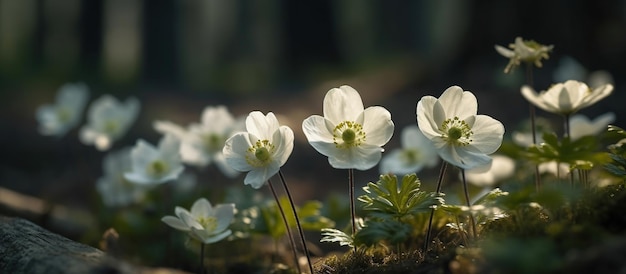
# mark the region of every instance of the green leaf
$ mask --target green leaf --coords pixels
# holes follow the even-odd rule
[[[321,238],[320,242],[335,242],[339,243],[340,246],[348,246],[353,247],[354,245],[354,240],[351,236],[340,230],[335,229],[331,228],[325,228],[321,229],[322,238]]]
[[[377,244],[383,240],[392,244],[396,244],[401,243],[407,240],[411,234],[413,227],[409,224],[394,220],[372,220],[370,219],[362,229],[358,231],[356,238],[357,242],[370,246]]]
[[[421,212],[427,211],[443,203],[442,195],[433,192],[429,193],[420,190],[420,182],[415,174],[410,174],[403,177],[399,186],[396,175],[388,174],[381,175],[379,181],[375,183],[370,182],[363,189],[366,193],[357,199],[364,203],[364,209],[370,211],[372,217],[385,219],[392,218],[400,219],[408,215],[412,215]]]

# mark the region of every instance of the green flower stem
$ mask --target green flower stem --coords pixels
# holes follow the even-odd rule
[[[201,247],[200,248],[200,269],[199,273],[202,274],[204,274],[204,254],[205,244],[201,242],[200,243]]]
[[[431,210],[426,236],[424,244],[424,252],[427,252],[430,240],[430,238],[432,230],[432,224],[435,210],[434,206]],[[436,193],[438,194],[441,192],[441,188],[443,180],[446,170],[447,166],[447,162],[443,161],[443,163],[441,167],[439,176],[436,189]]]
[[[275,199],[285,225],[288,236],[292,249],[296,266],[299,274],[301,271],[297,254],[296,249],[295,243],[292,232],[285,214],[280,202],[279,198],[273,186],[272,185],[271,180],[268,179],[268,184]]]
[[[570,123],[570,116],[571,115],[567,114],[565,115],[564,116],[564,131],[563,135],[564,139],[565,137],[570,138],[571,134]],[[574,174],[573,170],[570,170],[570,183],[573,188],[574,185]],[[558,170],[558,165],[557,168]]]
[[[470,220],[472,228],[473,238],[475,239],[477,238],[477,234],[476,225],[475,219],[471,210],[471,205],[469,195],[466,178],[464,169],[461,169],[462,180],[463,184],[465,198],[466,200],[466,204],[469,209],[470,216]]]
[[[296,212],[296,208],[293,202],[293,200],[286,182],[281,170],[279,168],[279,175],[285,191],[288,197],[293,213],[301,240],[306,257],[309,268],[311,274],[315,274],[314,273],[310,257],[306,243],[305,237],[300,223],[299,218]]]
[[[529,103],[529,109],[531,125],[532,140],[535,145],[537,144],[536,129],[535,106],[531,103]],[[533,63],[529,62],[526,62],[526,71],[527,85],[533,88]],[[537,193],[540,189],[541,185],[541,179],[539,171],[538,164],[535,164],[535,184]]]
[[[354,169],[348,169],[349,181],[349,192],[351,215],[352,232],[352,236],[353,240],[356,234],[356,214],[354,198],[355,196],[354,173]],[[353,248],[354,246],[354,251],[356,254],[357,249],[356,245],[354,243]]]

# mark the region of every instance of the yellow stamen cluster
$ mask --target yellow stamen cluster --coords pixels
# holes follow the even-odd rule
[[[246,155],[246,162],[250,165],[254,167],[261,167],[265,166],[270,162],[275,149],[274,145],[269,142],[269,140],[258,140],[252,147],[248,148],[248,152]]]
[[[351,121],[345,121],[340,123],[334,128],[333,133],[333,141],[337,148],[347,148],[359,146],[366,140],[366,135],[361,124]]]
[[[198,223],[203,227],[205,231],[211,232],[215,230],[217,227],[217,219],[214,217],[209,216],[207,217],[201,217],[197,219]]]
[[[469,125],[464,121],[455,116],[454,118],[450,119],[446,119],[443,123],[441,127],[443,131],[442,137],[447,139],[448,143],[452,145],[456,145],[465,146],[472,142],[471,135],[472,137],[473,133]]]
[[[402,154],[402,155],[406,160],[406,161],[410,163],[414,163],[418,161],[420,157],[420,155],[419,151],[411,149],[412,150],[404,150]]]
[[[105,122],[104,127],[104,132],[109,133],[116,133],[119,129],[119,122],[115,120],[109,120]]]
[[[213,133],[206,135],[202,137],[206,151],[213,153],[221,151],[224,145],[225,141],[223,137],[217,134]]]
[[[147,173],[152,175],[159,176],[167,172],[168,171],[168,167],[166,163],[160,160],[155,160],[148,165],[146,169],[147,169]]]
[[[71,119],[71,112],[68,108],[64,107],[60,107],[56,109],[56,114],[58,118],[61,122],[66,123]]]

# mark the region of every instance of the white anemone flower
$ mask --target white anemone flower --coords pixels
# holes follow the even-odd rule
[[[569,80],[563,83],[558,83],[552,86],[547,90],[537,93],[530,87],[525,85],[521,89],[522,95],[530,102],[534,105],[548,112],[565,115],[569,115],[574,113],[581,109],[592,105],[611,94],[613,90],[613,85],[606,84],[591,90],[585,83],[573,80]]]
[[[131,171],[131,156],[130,158],[131,148],[125,148],[120,150],[110,152],[104,157],[102,165],[104,174],[96,181],[96,189],[102,198],[105,205],[112,207],[130,205],[144,198],[147,188],[130,182],[124,178],[124,173]]]
[[[401,134],[401,142],[402,148],[394,149],[384,155],[380,163],[380,173],[383,174],[390,173],[403,175],[406,174],[419,172],[424,167],[434,167],[439,161],[439,157],[437,152],[430,142],[428,138],[427,139],[415,124],[404,128]]]
[[[491,187],[496,183],[513,175],[515,168],[515,161],[509,157],[502,155],[493,155],[491,163],[484,167],[479,167],[471,169],[465,171],[465,177],[468,182],[480,187]]]
[[[234,135],[226,140],[223,150],[224,156],[227,162],[232,168],[241,172],[248,172],[243,183],[257,189],[263,186],[268,179],[279,172],[280,167],[284,165],[291,154],[294,144],[294,135],[292,130],[287,126],[281,126],[274,114],[270,112],[265,115],[258,111],[253,111],[246,117],[246,126],[247,132],[241,132]]]
[[[533,40],[524,40],[520,37],[516,37],[515,42],[511,44],[509,44],[508,49],[499,45],[495,45],[495,50],[501,55],[509,59],[509,64],[505,67],[504,72],[507,73],[511,72],[514,68],[518,66],[523,62],[533,64],[537,67],[542,67],[541,59],[549,59],[549,52],[551,52],[554,46],[552,45],[542,45]]]
[[[140,105],[139,101],[135,98],[130,98],[122,103],[110,95],[104,95],[92,103],[88,112],[88,124],[82,127],[80,131],[80,140],[87,145],[93,145],[100,151],[108,150],[112,146],[113,142],[121,138],[127,131],[136,119],[139,111]]]
[[[209,244],[217,242],[231,235],[232,231],[228,228],[234,217],[235,209],[235,205],[231,203],[227,204],[219,204],[213,207],[209,201],[203,197],[194,202],[194,203],[189,211],[181,207],[175,207],[175,216],[164,216],[161,220],[171,227],[181,231],[187,232],[189,236],[205,244]]]
[[[131,152],[131,159],[132,169],[124,174],[125,178],[130,181],[138,184],[151,185],[158,184],[177,179],[184,169],[179,155],[180,141],[171,135],[166,135],[159,141],[158,149],[140,138],[134,147]]]
[[[610,123],[614,122],[615,118],[615,113],[606,113],[600,116],[599,116],[592,120],[585,116],[580,114],[573,115],[570,119],[570,136],[571,140],[576,140],[582,137],[592,135],[597,135],[602,132],[607,130]]]
[[[36,117],[39,123],[39,131],[42,135],[62,137],[71,129],[75,127],[80,121],[84,109],[89,96],[88,87],[83,83],[69,83],[63,85],[59,90],[54,104],[46,104],[39,107],[36,111]]]
[[[474,94],[457,86],[452,86],[444,91],[438,99],[432,96],[425,96],[418,102],[416,111],[418,126],[424,135],[429,138],[443,160],[462,169],[469,169],[488,164],[492,159],[487,155],[494,153],[501,145],[504,132],[504,127],[501,122],[485,115],[477,115],[478,104]]]
[[[205,167],[212,163],[214,163],[226,177],[233,178],[237,176],[239,172],[233,169],[227,164],[222,151],[226,140],[234,134],[245,130],[243,119],[235,119],[225,106],[209,106],[204,109],[201,119],[201,123],[192,123],[186,129],[174,123],[167,121],[155,121],[154,128],[159,132],[165,134],[172,134],[181,140],[180,154],[184,163],[200,167]]]
[[[390,112],[381,106],[372,106],[365,109],[358,91],[349,86],[345,85],[338,88],[334,88],[328,91],[324,99],[323,108],[324,116],[312,115],[303,121],[302,128],[309,143],[320,153],[328,157],[329,164],[333,167],[339,169],[350,169],[367,170],[375,166],[380,161],[383,151],[382,147],[390,140],[393,134],[394,128]]]

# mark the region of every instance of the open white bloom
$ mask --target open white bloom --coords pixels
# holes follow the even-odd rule
[[[457,86],[452,86],[444,91],[438,99],[432,96],[425,96],[418,102],[416,111],[418,125],[423,134],[430,139],[442,159],[460,168],[469,169],[488,164],[492,159],[487,155],[494,153],[501,145],[505,128],[502,123],[486,115],[477,115],[478,104],[474,94]]]
[[[113,142],[122,137],[136,119],[139,111],[140,105],[138,100],[134,98],[130,98],[122,103],[110,95],[104,95],[92,103],[88,112],[88,124],[81,128],[80,133],[80,140],[87,145],[94,145],[97,149],[102,151],[107,150],[112,146]]]
[[[131,171],[131,156],[130,158],[131,148],[125,148],[118,151],[113,151],[107,154],[104,159],[102,165],[104,173],[96,182],[96,188],[102,198],[105,205],[114,207],[117,206],[125,206],[136,202],[140,200],[145,196],[146,188],[142,186],[130,182],[124,178],[124,173]]]
[[[401,142],[402,148],[392,150],[384,155],[380,163],[380,173],[382,174],[391,173],[400,175],[419,172],[424,167],[434,167],[439,161],[439,157],[435,149],[428,138],[427,139],[415,124],[404,128],[401,134]]]
[[[46,104],[39,107],[36,111],[36,117],[39,123],[39,131],[42,135],[63,137],[70,129],[75,127],[79,123],[89,95],[88,88],[84,83],[78,83],[72,84],[68,83],[63,85],[59,90],[54,104]]]
[[[592,90],[585,83],[573,80],[569,80],[563,83],[558,83],[552,86],[547,90],[537,93],[530,87],[525,85],[521,89],[522,95],[530,102],[534,105],[546,111],[557,114],[568,115],[572,114],[583,108],[587,107],[610,95],[613,90],[613,85],[609,84],[603,85]]]
[[[159,141],[158,149],[140,138],[136,145],[131,152],[131,161],[132,167],[131,171],[124,174],[125,178],[130,181],[135,183],[149,185],[164,183],[171,180],[177,179],[184,169],[179,154],[180,142],[174,137],[170,135],[166,135]]]
[[[573,115],[570,119],[570,136],[571,140],[576,140],[582,137],[592,135],[596,135],[608,129],[608,125],[615,120],[615,113],[606,113],[600,116],[599,116],[592,120],[581,114]]]
[[[492,155],[492,162],[486,166],[467,170],[465,172],[466,180],[471,183],[477,186],[484,187],[489,187],[500,181],[509,177],[514,173],[515,169],[515,161],[507,156],[499,155]]]
[[[509,49],[495,44],[495,48],[498,53],[503,56],[510,59],[509,62],[504,71],[506,73],[510,72],[522,62],[531,63],[538,67],[542,67],[541,59],[549,59],[549,52],[553,50],[553,45],[548,45],[548,46],[540,44],[533,40],[524,40],[520,37],[516,37],[515,42],[508,45]]]
[[[244,123],[235,119],[225,106],[209,106],[204,109],[201,119],[201,123],[192,123],[186,129],[178,125],[168,121],[156,121],[153,126],[157,131],[166,134],[171,134],[180,139],[181,143],[180,154],[184,163],[201,167],[205,167],[211,163],[215,163],[222,173],[231,178],[236,176],[240,173],[232,168],[227,164],[222,152],[225,141],[235,133],[245,130]]]
[[[181,207],[175,207],[175,216],[166,216],[161,219],[166,224],[174,228],[188,233],[193,238],[205,244],[209,244],[217,242],[231,235],[232,231],[228,228],[233,219],[235,211],[235,205],[231,203],[229,204],[219,204],[213,207],[209,201],[203,197],[194,202],[194,203],[189,211]]]
[[[331,166],[338,169],[351,169],[366,170],[371,168],[379,162],[383,151],[382,147],[390,140],[393,134],[394,128],[390,112],[380,106],[372,106],[365,109],[358,91],[349,86],[345,85],[338,88],[334,88],[328,91],[324,99],[323,108],[324,116],[312,115],[303,121],[302,128],[310,144],[320,153],[327,156]]]
[[[293,149],[294,143],[294,136],[293,132],[289,127],[280,125],[274,114],[270,112],[266,115],[258,111],[252,111],[246,119],[246,126],[247,132],[240,132],[227,139],[223,149],[223,153],[227,163],[234,169],[243,172],[248,172],[244,180],[244,185],[249,185],[256,189],[262,187],[269,178],[278,173],[280,168],[285,164]]]

